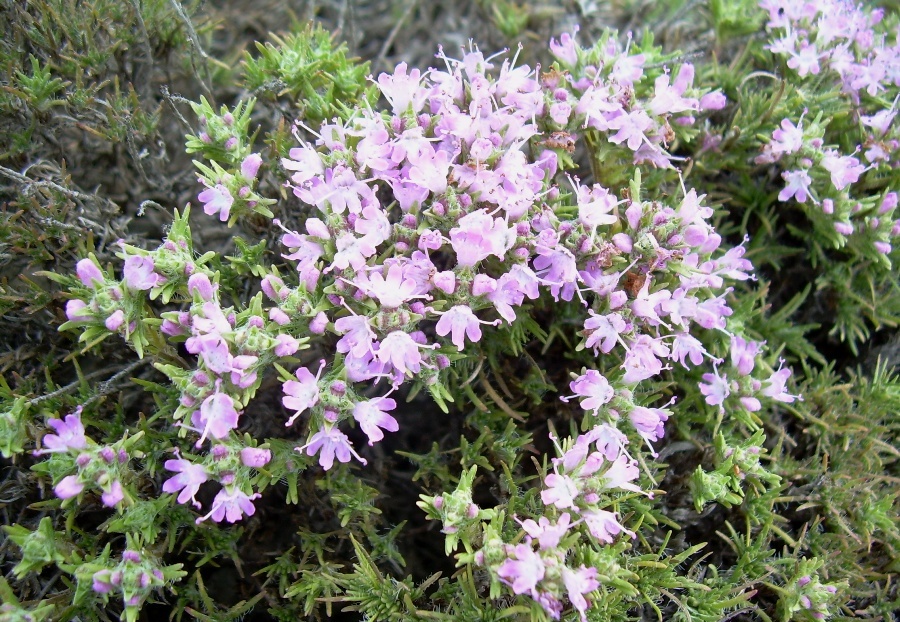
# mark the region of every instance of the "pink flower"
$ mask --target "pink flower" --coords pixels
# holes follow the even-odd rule
[[[612,313],[605,315],[599,315],[589,310],[590,317],[584,322],[584,328],[587,335],[585,347],[592,348],[605,354],[610,352],[626,330],[627,324],[619,313]]]
[[[481,322],[474,314],[468,305],[457,305],[442,314],[435,327],[436,333],[440,336],[445,336],[450,333],[452,342],[461,352],[464,348],[464,335],[474,342],[478,342],[482,336],[480,327],[481,323],[496,325],[500,321],[490,322]]]
[[[661,439],[664,434],[664,422],[669,418],[669,414],[664,410],[657,408],[650,408],[639,406],[635,406],[628,415],[631,422],[640,435],[649,443]]]
[[[563,536],[567,533],[571,526],[569,513],[567,512],[561,515],[556,523],[551,523],[547,517],[540,517],[538,523],[532,519],[528,519],[521,523],[524,530],[530,536],[537,539],[541,550],[545,550],[555,548]]]
[[[233,429],[237,427],[239,412],[235,409],[233,399],[225,393],[216,392],[206,398],[201,405],[200,409],[194,412],[192,416],[192,423],[198,430],[202,430],[201,437],[195,444],[199,447],[206,439],[208,434],[217,439],[222,439]]]
[[[564,566],[562,572],[563,581],[568,592],[569,599],[572,603],[573,607],[579,612],[582,622],[587,622],[586,612],[588,605],[584,595],[589,593],[595,590],[599,587],[599,583],[596,578],[597,574],[597,569],[592,567],[585,567],[583,564],[577,571]]]
[[[361,358],[372,353],[372,346],[375,335],[367,317],[359,315],[352,315],[335,320],[334,324],[337,333],[343,335],[336,345],[338,353],[346,353],[355,358]]]
[[[799,52],[790,51],[791,58],[787,61],[787,65],[791,68],[797,70],[799,76],[803,77],[810,73],[814,75],[820,73],[819,59],[821,55],[817,53],[816,46],[807,41],[803,41]]]
[[[241,164],[241,175],[248,180],[252,180],[256,178],[259,169],[262,163],[262,157],[256,152],[245,157]]]
[[[577,64],[577,54],[578,46],[573,37],[568,33],[561,33],[559,41],[551,38],[549,45],[552,54],[568,68],[574,68]],[[573,33],[577,33],[577,26]]]
[[[352,413],[355,420],[359,423],[362,430],[368,437],[370,446],[384,438],[383,429],[392,432],[398,431],[399,425],[395,418],[390,415],[385,411],[396,409],[396,401],[386,397],[380,397],[360,402],[354,405]]]
[[[748,341],[737,335],[732,335],[730,354],[732,366],[736,369],[741,376],[746,376],[750,374],[754,368],[755,364],[755,357],[761,350],[763,343],[752,340]]]
[[[208,215],[214,215],[218,213],[220,221],[225,223],[229,218],[230,210],[234,202],[234,200],[228,188],[220,183],[211,188],[208,188],[198,195],[198,200],[203,203],[203,210]]]
[[[791,370],[788,368],[780,368],[772,374],[768,380],[764,382],[764,387],[761,392],[763,395],[782,402],[791,403],[795,401],[799,396],[788,394],[785,389],[786,380],[791,376]]]
[[[545,505],[555,505],[558,509],[575,508],[575,499],[579,493],[578,489],[574,480],[567,475],[562,475],[555,473],[551,473],[545,479],[544,483],[546,487],[541,493],[541,499]]]
[[[809,196],[809,187],[812,180],[806,170],[783,171],[782,176],[786,182],[786,186],[778,195],[779,200],[785,202],[794,197],[799,203],[804,203]]]
[[[258,493],[249,496],[238,488],[224,487],[216,496],[213,502],[212,510],[206,515],[195,520],[197,524],[209,518],[216,522],[221,522],[224,518],[228,523],[233,523],[241,519],[244,515],[251,516],[256,512],[252,501],[262,496]]]
[[[821,162],[822,166],[831,173],[831,179],[833,184],[837,190],[842,190],[848,185],[856,182],[865,170],[857,158],[850,156],[842,156],[833,150],[827,150]]]
[[[713,91],[701,97],[699,101],[699,108],[702,110],[719,110],[725,107],[727,100],[726,96],[720,91]]]
[[[319,452],[319,464],[323,469],[328,470],[333,466],[335,456],[342,464],[350,461],[351,455],[357,458],[364,466],[368,462],[357,454],[350,443],[348,437],[336,427],[329,428],[323,428],[313,435],[306,445],[295,448],[295,452],[305,450],[308,456],[312,456]]]
[[[635,537],[635,533],[625,529],[618,521],[618,517],[616,513],[598,509],[594,509],[583,512],[582,517],[592,536],[607,544],[611,544],[614,540],[615,536],[623,532]]]
[[[596,414],[602,406],[613,399],[615,392],[605,377],[596,370],[587,370],[586,373],[580,376],[575,380],[570,383],[570,388],[575,394],[574,396],[562,397],[562,401],[567,401],[572,397],[578,396],[582,397],[580,404],[583,409],[588,411],[592,411]]]
[[[291,336],[283,333],[276,336],[276,344],[273,350],[276,356],[283,357],[292,355],[298,351],[301,345],[299,341]]]
[[[377,82],[380,89],[392,107],[392,112],[396,115],[405,114],[411,106],[411,112],[418,113],[427,100],[429,90],[421,87],[420,81],[422,77],[418,68],[414,68],[407,74],[407,63],[401,62],[395,68],[393,74],[381,73],[378,77]]]
[[[537,584],[544,576],[545,568],[541,558],[528,544],[520,544],[513,547],[508,547],[509,558],[502,563],[497,572],[498,576],[511,587],[516,594],[532,593]]]
[[[422,358],[420,351],[421,345],[415,342],[409,333],[398,330],[390,333],[381,341],[375,353],[375,359],[381,363],[391,366],[404,375],[410,372],[416,375],[421,370]]]
[[[176,460],[168,460],[164,463],[165,468],[178,474],[164,482],[162,491],[170,494],[181,491],[177,499],[178,503],[184,504],[189,500],[199,509],[200,504],[195,497],[201,485],[208,480],[209,475],[204,466],[182,459]]]
[[[164,277],[154,272],[155,265],[152,258],[138,255],[131,255],[125,260],[124,267],[124,278],[127,286],[136,290],[148,290],[159,285],[165,281]]]
[[[83,407],[79,406],[74,413],[68,415],[63,419],[50,419],[47,423],[57,433],[44,435],[42,441],[46,449],[35,451],[35,455],[41,455],[47,453],[53,453],[64,452],[70,449],[84,449],[86,445],[86,439],[83,425],[80,418]]]
[[[638,478],[640,473],[637,463],[629,459],[628,456],[623,454],[618,456],[612,463],[608,470],[603,474],[604,484],[606,488],[619,488],[636,492],[642,492],[640,488],[630,482]]]
[[[295,412],[285,424],[289,427],[302,412],[318,403],[319,399],[319,391],[318,382],[325,365],[324,359],[315,377],[307,368],[301,367],[295,371],[297,381],[292,380],[286,381],[283,385],[283,392],[282,403],[286,408]]]
[[[502,218],[491,218],[484,209],[479,209],[464,216],[458,221],[457,226],[450,230],[450,236],[451,245],[456,253],[458,266],[473,266],[492,254],[502,259],[515,241],[515,227],[508,226]]]
[[[212,301],[217,287],[212,284],[208,276],[201,272],[190,275],[187,285],[189,293],[199,295],[202,300],[207,302]]]
[[[719,374],[717,369],[714,373],[706,373],[702,375],[703,382],[699,384],[700,391],[706,398],[705,400],[708,405],[719,406],[719,410],[724,410],[723,405],[726,398],[730,395],[731,391],[727,377]]]
[[[592,240],[598,226],[611,225],[618,221],[618,217],[614,212],[617,205],[616,197],[605,188],[598,184],[588,187],[580,184],[576,179],[571,182],[576,191],[579,220],[591,233]]]
[[[371,272],[365,280],[358,281],[354,284],[369,295],[375,297],[384,309],[391,310],[399,307],[410,300],[424,297],[417,294],[418,286],[415,280],[404,275],[403,265],[395,263],[388,268],[386,278],[379,272]]]

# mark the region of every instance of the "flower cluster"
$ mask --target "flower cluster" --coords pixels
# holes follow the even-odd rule
[[[879,31],[883,13],[838,0],[813,3],[796,3],[767,0],[759,4],[770,13],[767,28],[776,35],[768,49],[787,59],[787,67],[803,80],[815,75],[821,80],[831,79],[851,101],[854,126],[850,134],[843,132],[826,142],[832,117],[825,122],[821,113],[814,118],[784,118],[756,159],[756,163],[779,163],[785,186],[778,196],[779,200],[814,204],[825,219],[813,218],[814,223],[827,223],[833,230],[822,228],[835,247],[842,246],[850,236],[885,256],[891,252],[896,237],[900,235],[900,220],[896,220],[897,192],[889,188],[882,192],[855,191],[854,185],[875,179],[900,165],[900,134],[895,123],[897,99],[900,95],[900,48],[895,33]]]
[[[132,457],[128,450],[140,437],[140,433],[132,437],[127,437],[112,445],[99,446],[86,435],[81,419],[82,408],[78,407],[75,412],[69,414],[63,419],[49,419],[48,424],[56,434],[46,434],[42,440],[44,448],[34,451],[35,456],[51,454],[51,460],[40,465],[58,478],[53,490],[59,499],[66,500],[82,495],[86,490],[97,489],[101,494],[101,501],[105,507],[122,509],[132,502],[121,482],[132,478],[132,474],[128,465]],[[69,473],[60,478],[61,473]]]
[[[120,595],[124,604],[122,619],[131,622],[137,620],[142,605],[152,593],[187,574],[180,570],[181,564],[162,566],[159,560],[147,551],[130,548],[123,550],[119,563],[112,563],[108,547],[98,559],[85,563],[78,569],[76,575],[80,584],[89,584],[92,591],[106,601],[114,594]]]
[[[234,522],[254,513],[260,474],[273,458],[269,446],[238,431],[248,419],[273,416],[253,401],[267,373],[277,370],[282,383],[280,423],[298,431],[294,455],[307,465],[312,457],[327,471],[337,463],[368,462],[346,431],[356,426],[372,446],[402,426],[393,392],[408,386],[425,387],[444,408],[452,361],[476,353],[486,333],[514,325],[539,297],[579,309],[579,348],[597,355],[573,377],[563,403],[577,400],[586,433],[562,446],[540,494],[547,515],[521,520],[527,539],[514,545],[498,536],[480,552],[480,562],[516,594],[528,594],[556,619],[566,598],[585,619],[589,594],[598,587],[598,568],[567,556],[571,544],[582,536],[603,547],[624,532],[611,495],[640,493],[638,461],[626,451],[630,434],[651,446],[662,438],[672,402],[654,405],[644,387],[674,366],[708,371],[700,387],[709,405],[747,410],[759,410],[761,397],[789,402],[785,368],[760,381],[750,376],[763,345],[743,339],[729,324],[728,282],[753,279],[743,246],[728,248],[710,223],[713,211],[692,188],[667,201],[641,198],[641,166],[673,168],[668,148],[677,137],[688,137],[699,115],[725,106],[724,95],[696,90],[692,65],[668,68],[608,36],[587,50],[567,34],[550,46],[558,61],[546,74],[469,49],[459,61],[439,54],[446,69],[410,70],[403,64],[376,79],[388,109],[362,109],[313,130],[299,124],[293,130],[298,142],[281,161],[286,185],[304,208],[281,223],[284,269],[253,265],[261,292],[229,307],[222,275],[211,268],[209,254],[194,258],[186,214],[179,216],[161,247],[148,252],[123,245],[124,282],[113,283],[90,258],[79,263],[77,297],[70,302],[69,320],[101,337],[118,330],[140,353],[150,343],[160,352],[183,348],[185,366],[171,356],[155,363],[180,394],[171,422],[194,442],[192,453],[173,447],[162,491],[201,509],[197,494],[206,483],[220,487],[211,505],[196,521]],[[244,144],[222,145],[235,171],[201,165],[204,212],[231,224],[249,211],[269,214],[253,187],[263,161]],[[448,554],[499,515],[472,502],[473,467],[460,481],[461,490],[429,499],[427,512],[443,521]],[[625,189],[596,176],[590,184],[569,173],[574,146],[583,139],[632,172]],[[731,338],[734,381],[720,374],[709,348]],[[310,341],[329,352],[317,365],[294,358]],[[151,319],[146,298],[182,304]],[[223,116],[205,123],[223,133],[246,118]]]

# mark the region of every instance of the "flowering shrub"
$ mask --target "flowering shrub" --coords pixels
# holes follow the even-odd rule
[[[342,78],[335,92],[320,84],[290,132],[273,128],[266,150],[250,134],[254,101],[216,110],[205,98],[193,106],[200,130],[186,140],[198,171],[197,208],[177,211],[162,243],[150,251],[120,239],[112,265],[88,253],[69,274],[47,274],[69,291],[62,330],[78,335],[81,355],[98,351],[107,338],[121,339],[156,370],[155,380],[140,380],[155,401],[147,414],[105,422],[91,401],[46,417],[33,468],[51,486],[56,500],[44,502],[73,516],[100,497],[106,532],[127,534],[89,555],[43,519],[38,530],[6,528],[24,556],[13,572],[19,578],[53,563],[76,580],[69,613],[118,599],[122,619],[136,620],[147,600],[173,593],[185,612],[195,589],[209,616],[217,615],[199,578],[179,592],[185,562],[167,563],[196,537],[210,550],[196,566],[235,553],[240,530],[271,505],[324,505],[338,520],[336,545],[351,543],[355,565],[337,563],[325,535],[301,527],[301,557],[285,553],[263,569],[285,602],[270,611],[286,619],[328,613],[337,601],[371,619],[477,618],[616,619],[669,598],[673,619],[719,619],[752,606],[761,588],[769,591],[780,619],[825,619],[846,602],[850,579],[829,576],[823,561],[830,549],[817,542],[801,560],[797,541],[777,525],[775,503],[799,500],[768,456],[783,444],[767,441],[776,413],[822,403],[825,383],[794,389],[783,351],[788,338],[767,320],[745,233],[722,226],[708,195],[683,178],[687,150],[694,149],[699,166],[722,145],[712,129],[731,104],[730,94],[699,79],[696,66],[643,40],[608,32],[587,47],[577,43],[577,31],[549,41],[553,62],[545,71],[470,46],[458,60],[440,51],[438,67],[422,71],[403,63],[365,83],[340,50],[328,55],[329,38],[313,30],[261,49],[262,59],[248,62],[248,76],[260,89],[266,72],[278,72],[298,97],[305,82],[283,64],[293,57],[300,68],[324,55]],[[767,46],[802,78],[834,71],[867,135],[849,148],[822,113],[786,114],[748,162],[781,169],[777,201],[804,204],[816,234],[890,270],[897,193],[884,180],[894,169],[893,111],[865,98],[900,85],[871,32],[880,15],[837,4],[832,15],[806,6],[791,13],[769,1],[770,30],[787,33]],[[406,563],[397,549],[401,525],[383,532],[374,482],[420,407],[432,428],[458,416],[473,430],[450,449],[398,452],[428,485],[416,504],[458,569],[452,577],[400,580],[382,573]],[[737,538],[733,518],[719,518],[734,535],[729,571],[699,570],[699,544],[683,538],[668,550],[678,520],[738,507],[747,531]],[[216,225],[277,232],[277,249],[235,238],[235,256],[197,250],[190,226]],[[691,443],[672,443],[671,432],[706,445],[714,455],[673,476],[663,463]],[[890,498],[873,514],[871,532],[894,532]],[[779,557],[768,548],[773,530],[795,553]],[[690,499],[685,510],[667,504],[668,485]],[[852,19],[856,29],[835,32],[834,19]],[[3,416],[22,418],[26,403],[19,401]],[[894,394],[871,406],[889,413]],[[244,615],[262,596],[227,613]],[[22,454],[17,436],[3,454]]]

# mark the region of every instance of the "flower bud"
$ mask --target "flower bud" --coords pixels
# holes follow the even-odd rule
[[[263,318],[257,315],[253,315],[248,318],[247,327],[262,328],[266,325]]]
[[[725,107],[727,103],[727,98],[721,91],[715,91],[705,95],[700,98],[699,105],[701,110],[719,110]]]
[[[269,312],[269,319],[274,322],[280,326],[283,326],[290,323],[290,319],[288,315],[281,309],[277,307],[273,307]]]
[[[494,279],[484,274],[477,274],[474,278],[472,283],[471,292],[473,296],[481,296],[486,295],[495,291],[497,286],[497,281]]]
[[[255,179],[261,164],[262,164],[262,159],[259,153],[253,153],[244,158],[241,165],[241,173],[244,178],[250,180]]]
[[[248,447],[241,450],[240,455],[242,463],[246,466],[253,468],[260,468],[266,465],[271,459],[271,453],[268,449],[252,448]]]
[[[437,288],[447,294],[451,294],[455,291],[456,285],[456,279],[455,274],[451,271],[437,272],[432,278],[432,281]]]
[[[105,325],[108,330],[112,332],[116,332],[120,328],[124,322],[124,313],[120,308],[110,315],[105,321]]]
[[[321,311],[310,321],[309,330],[314,334],[320,335],[324,333],[327,327],[328,321],[328,317],[324,311]]]
[[[198,273],[192,274],[188,280],[188,289],[191,294],[199,295],[202,300],[207,302],[213,300],[215,289],[208,276],[204,273],[200,272]]]
[[[321,220],[317,218],[309,218],[306,222],[306,229],[309,235],[320,239],[327,240],[331,238],[331,234],[326,224]]]
[[[87,287],[94,287],[97,285],[102,285],[105,281],[103,274],[90,258],[86,258],[79,261],[76,265],[76,274],[83,284]]]
[[[298,351],[300,344],[298,340],[289,335],[283,333],[276,336],[276,345],[274,349],[275,354],[280,357],[292,355]]]

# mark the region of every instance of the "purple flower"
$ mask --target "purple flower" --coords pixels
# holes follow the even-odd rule
[[[398,330],[390,333],[381,341],[375,354],[375,359],[383,364],[390,365],[404,375],[409,372],[416,374],[421,370],[422,358],[420,350],[422,346],[414,341],[410,334],[403,331]]]
[[[582,622],[587,622],[586,612],[588,605],[584,595],[589,593],[595,590],[599,587],[599,583],[596,578],[597,574],[597,569],[592,567],[585,567],[583,564],[579,569],[573,570],[565,566],[563,567],[562,572],[563,581],[566,587],[570,601],[575,609],[579,612]]]
[[[202,432],[201,437],[197,442],[197,446],[201,445],[210,434],[217,439],[222,439],[232,430],[237,427],[239,412],[235,409],[233,399],[225,393],[216,392],[206,398],[201,405],[201,409],[193,412],[192,419],[192,424]]]
[[[553,549],[558,545],[560,540],[568,531],[572,526],[570,522],[570,515],[566,512],[561,515],[556,523],[551,523],[549,518],[542,516],[537,523],[532,519],[527,519],[521,523],[524,530],[530,536],[537,539],[541,550]]]
[[[706,398],[705,400],[708,405],[719,406],[720,411],[724,410],[723,405],[726,398],[730,395],[731,391],[726,375],[719,375],[717,368],[714,373],[706,373],[702,375],[703,382],[699,384],[700,391]]]
[[[785,188],[779,193],[778,199],[784,203],[794,197],[799,203],[804,203],[809,196],[809,187],[812,181],[806,170],[783,171],[782,176],[786,182]]]
[[[296,452],[305,450],[308,456],[312,456],[319,452],[319,464],[323,469],[328,470],[333,466],[335,456],[342,464],[350,461],[351,455],[357,458],[364,466],[368,462],[357,454],[350,443],[348,437],[335,427],[321,429],[313,436],[305,446],[295,448]]]
[[[226,487],[219,491],[213,502],[212,510],[205,516],[196,519],[197,524],[209,518],[216,522],[221,522],[224,518],[227,522],[234,523],[241,519],[244,515],[251,516],[256,512],[252,501],[260,497],[259,492],[249,496],[239,489]]]
[[[437,334],[441,336],[451,335],[451,341],[461,352],[464,348],[464,335],[474,342],[478,342],[482,336],[480,327],[481,323],[497,325],[499,320],[492,322],[485,322],[478,320],[468,305],[457,305],[442,314],[435,328]]]
[[[578,488],[574,480],[567,475],[561,475],[557,473],[551,473],[545,478],[544,483],[546,487],[541,493],[541,499],[545,505],[555,505],[558,509],[575,508],[575,499],[579,493]]]
[[[625,529],[618,521],[618,517],[616,513],[598,509],[592,509],[583,513],[582,517],[591,535],[603,543],[610,544],[614,541],[615,536],[623,532],[635,537],[635,533]]]
[[[200,504],[195,497],[201,485],[209,479],[209,475],[203,465],[195,464],[185,459],[169,460],[164,463],[165,468],[178,474],[164,482],[162,490],[167,493],[173,493],[181,491],[177,499],[178,503],[184,504],[189,500],[199,509]]]
[[[228,220],[231,208],[234,202],[234,200],[228,188],[220,183],[211,188],[208,188],[198,195],[198,200],[202,202],[204,212],[208,215],[214,215],[218,213],[220,221],[224,222]]]
[[[575,395],[561,398],[564,402],[573,397],[579,396],[582,397],[580,404],[583,409],[588,411],[592,411],[596,414],[602,406],[613,399],[615,392],[605,377],[596,370],[587,370],[586,373],[580,376],[569,384]]]
[[[391,432],[396,432],[399,428],[398,423],[395,418],[390,415],[385,411],[396,409],[396,401],[386,397],[378,397],[373,399],[360,402],[354,405],[352,413],[355,420],[359,423],[362,430],[368,437],[370,446],[384,438],[382,428]]]
[[[286,381],[283,385],[283,391],[282,404],[290,410],[296,411],[285,425],[290,426],[303,411],[314,406],[319,400],[319,392],[318,381],[324,367],[324,359],[316,376],[312,375],[307,368],[301,367],[295,373],[297,381],[292,380]]]
[[[74,413],[68,415],[63,419],[51,419],[46,423],[57,433],[44,435],[42,441],[46,449],[36,451],[34,455],[41,455],[47,453],[53,453],[64,452],[70,449],[84,449],[87,443],[81,418],[82,406],[78,406]]]
[[[124,267],[124,278],[127,286],[133,289],[140,290],[148,290],[161,284],[165,279],[160,275],[154,272],[155,265],[152,258],[138,255],[131,255],[125,260]]]
[[[544,577],[545,567],[541,558],[529,545],[524,543],[508,548],[509,558],[502,563],[497,572],[498,576],[512,587],[515,594],[522,594],[534,591],[538,582]]]
[[[578,59],[577,56],[578,47],[572,35],[568,33],[561,33],[559,41],[551,38],[549,45],[552,55],[569,68],[574,68],[577,64]],[[577,26],[572,34],[577,33]]]

